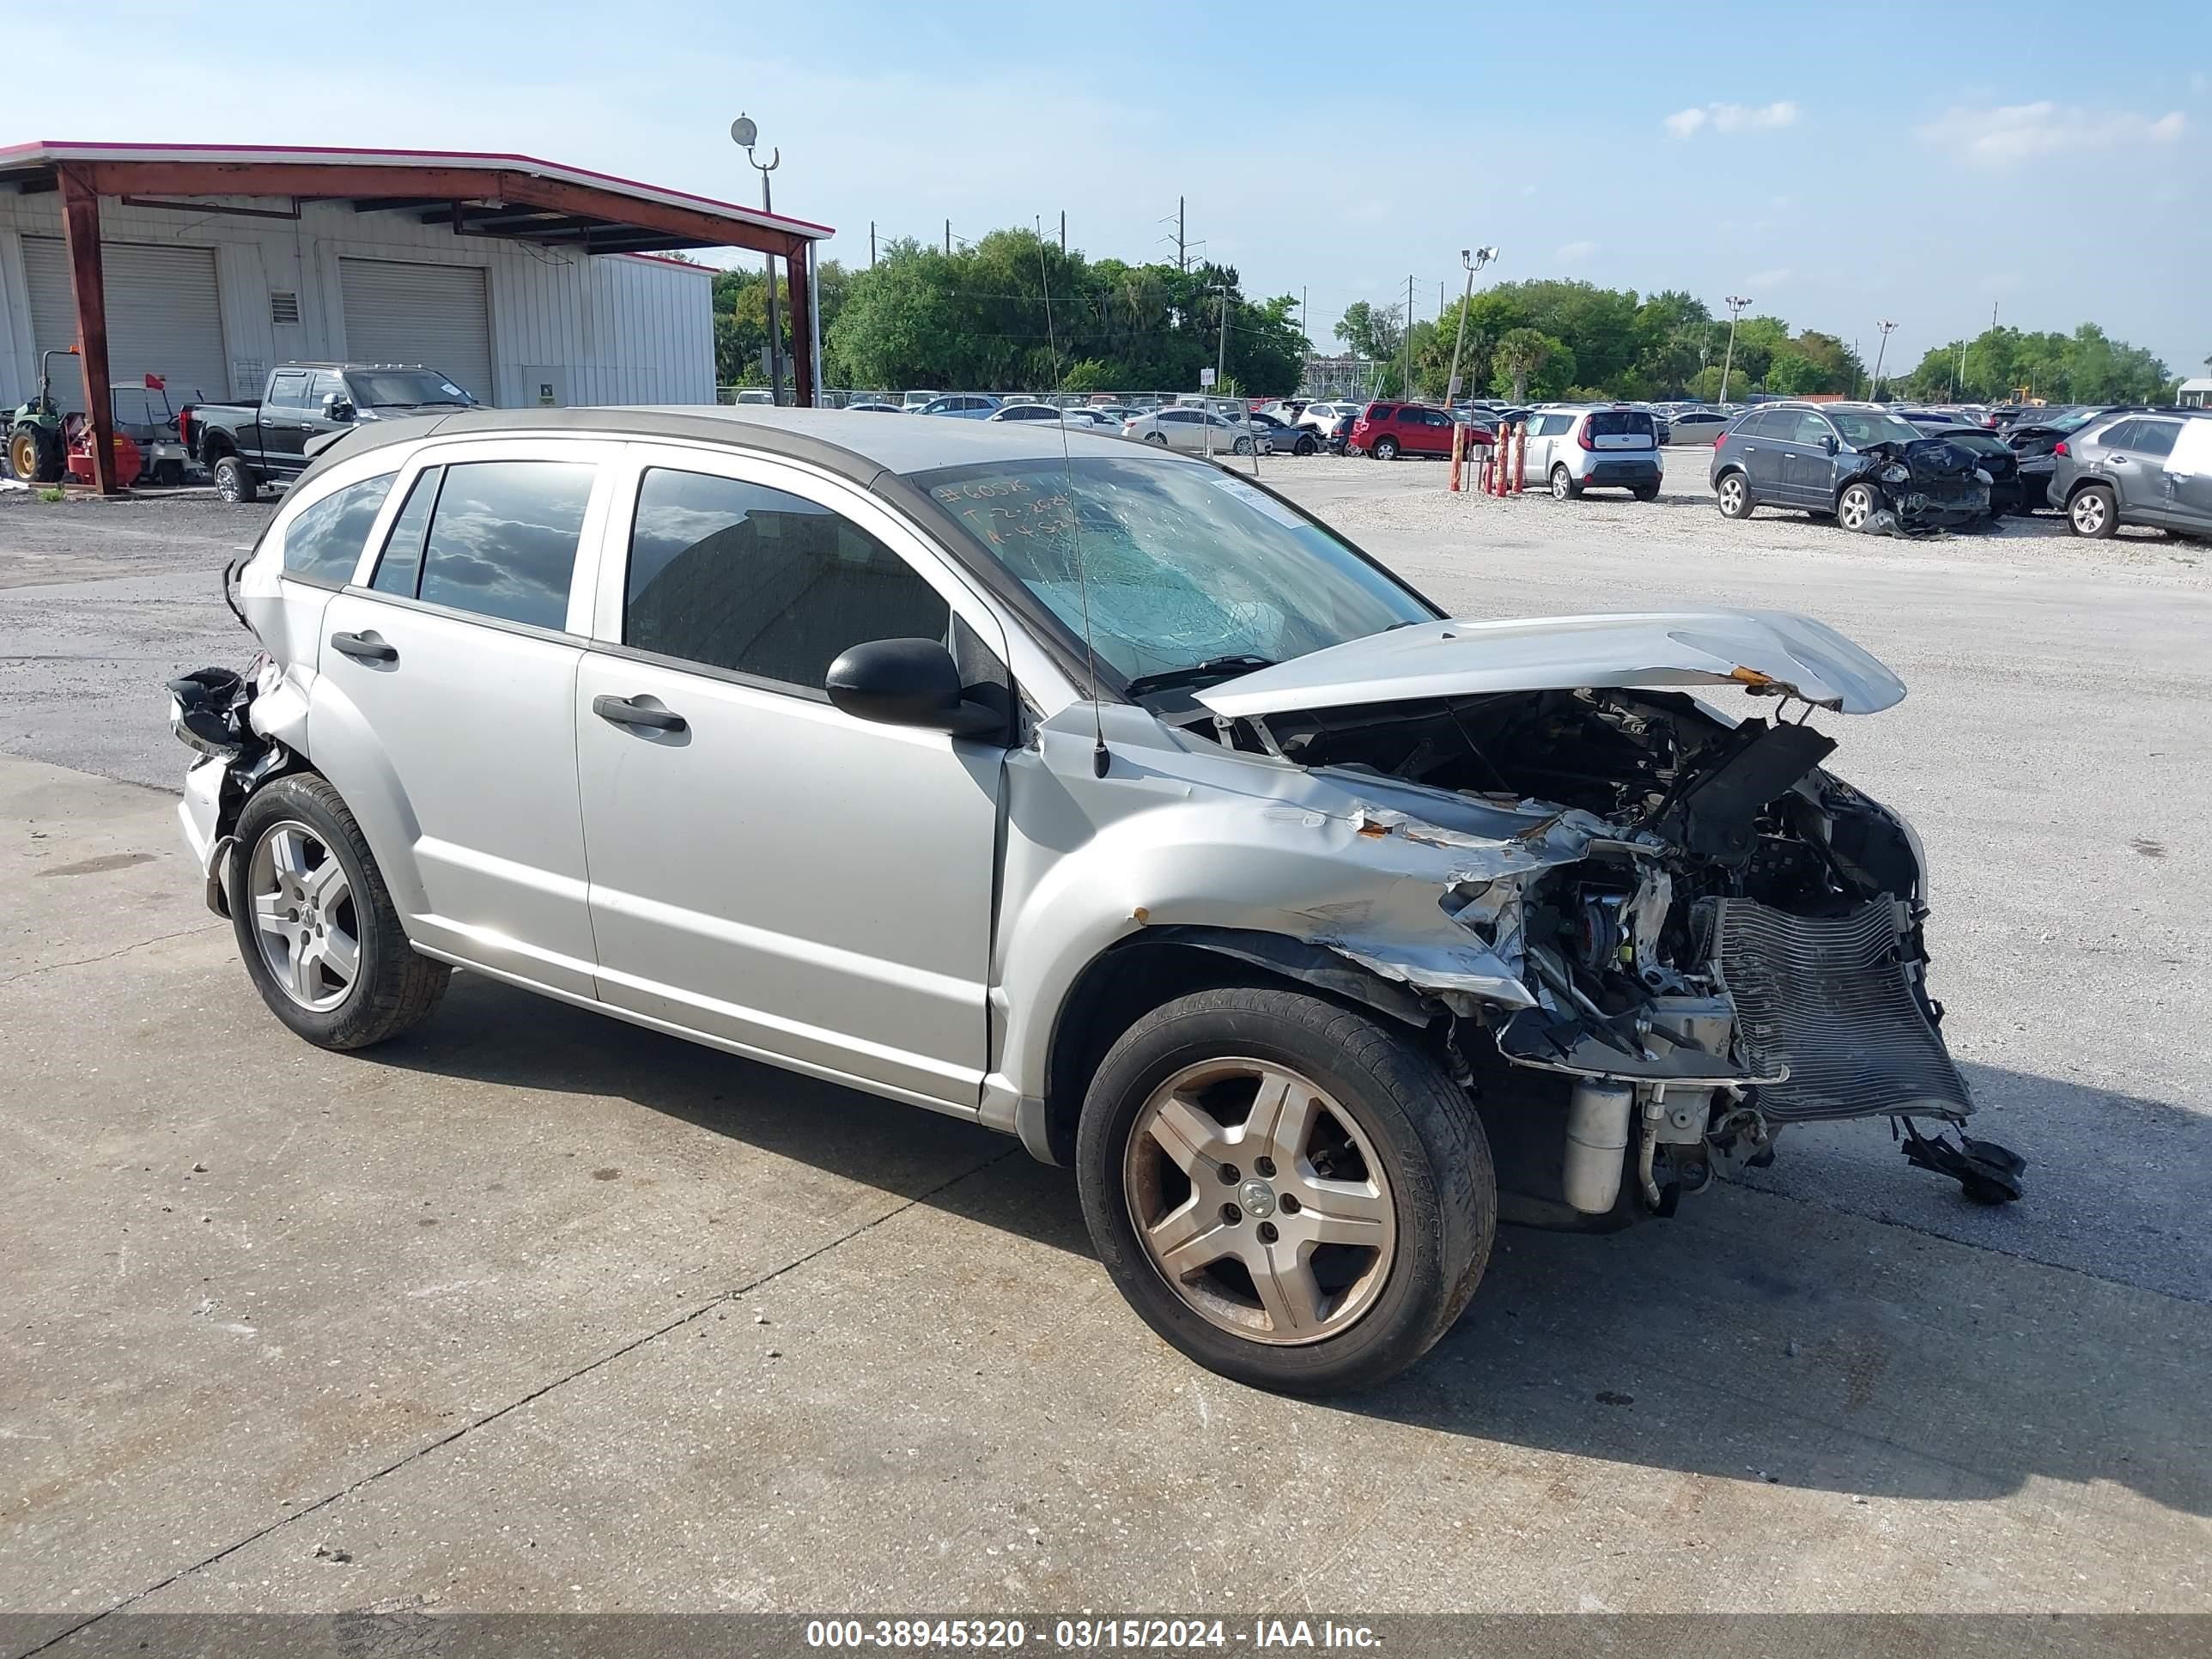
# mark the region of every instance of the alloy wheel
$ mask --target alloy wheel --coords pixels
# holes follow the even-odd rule
[[[1723,478],[1719,488],[1718,495],[1720,507],[1724,516],[1734,518],[1741,515],[1745,489],[1741,477],[1731,475]]]
[[[350,992],[360,971],[359,924],[350,884],[338,859],[315,830],[296,820],[285,820],[272,827],[256,845],[248,866],[246,884],[256,938],[265,967],[289,999],[302,1008],[319,1012],[338,1006]]]
[[[2094,536],[2103,528],[2106,510],[2104,497],[2094,489],[2082,493],[2075,498],[2071,509],[2074,528],[2083,536]]]
[[[1571,487],[1570,476],[1565,468],[1562,466],[1554,469],[1551,477],[1551,492],[1556,500],[1565,501],[1570,498]]]
[[[1389,1278],[1397,1243],[1395,1206],[1380,1156],[1352,1111],[1310,1079],[1286,1066],[1251,1058],[1223,1057],[1186,1066],[1157,1087],[1134,1119],[1125,1155],[1124,1190],[1135,1232],[1157,1270],[1187,1306],[1210,1323],[1245,1339],[1275,1346],[1306,1345],[1339,1334],[1370,1311]]]
[[[1854,486],[1844,491],[1838,503],[1838,522],[1845,530],[1856,532],[1863,529],[1873,514],[1874,503],[1871,492],[1863,486]]]

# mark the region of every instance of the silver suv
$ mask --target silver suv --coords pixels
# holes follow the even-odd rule
[[[1656,501],[1663,478],[1662,441],[1653,416],[1647,410],[1621,405],[1593,407],[1548,405],[1534,410],[1528,419],[1526,476],[1532,484],[1541,483],[1559,501],[1574,498],[1590,487],[1626,487],[1638,501]]]
[[[235,599],[265,654],[171,683],[175,729],[197,751],[179,809],[185,837],[258,995],[301,1037],[342,1051],[386,1040],[430,1016],[455,965],[588,1009],[1016,1134],[1037,1158],[1072,1165],[1103,1266],[1155,1332],[1205,1365],[1258,1385],[1311,1393],[1369,1385],[1412,1363],[1449,1327],[1480,1278],[1498,1216],[1596,1230],[1660,1215],[1803,1120],[1901,1118],[1912,1158],[1991,1200],[2018,1194],[2018,1159],[1941,1130],[1971,1110],[1927,991],[1920,846],[1903,821],[1821,768],[1834,742],[1803,714],[1875,713],[1905,694],[1882,665],[1823,625],[1774,612],[1455,622],[1310,514],[1225,469],[1081,433],[802,410],[469,411],[353,433],[307,470],[236,577]],[[1684,688],[1765,701],[1723,713]]]
[[[2212,535],[2212,414],[2132,411],[2090,424],[2063,439],[2055,447],[2049,499],[2063,507],[2075,535],[2090,538],[2109,538],[2123,525],[2154,526],[2181,534]]]

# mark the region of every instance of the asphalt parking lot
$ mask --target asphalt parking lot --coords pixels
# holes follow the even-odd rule
[[[1881,1123],[1792,1131],[1774,1169],[1612,1240],[1509,1232],[1469,1314],[1416,1372],[1374,1396],[1319,1406],[1249,1393],[1194,1370],[1146,1334],[1091,1259],[1071,1181],[981,1132],[607,1022],[463,975],[432,1021],[386,1048],[342,1058],[295,1042],[258,1005],[179,848],[161,678],[251,651],[216,598],[216,574],[267,516],[208,501],[0,507],[0,1228],[12,1363],[0,1368],[0,1613],[44,1640],[116,1610],[1382,1610],[2211,1611],[2212,970],[2205,963],[2212,706],[2209,550],[2152,538],[2079,544],[2051,517],[1990,536],[1892,543],[1772,513],[1730,525],[1704,501],[1704,453],[1674,450],[1662,501],[1453,498],[1436,464],[1261,460],[1262,471],[1466,615],[1727,605],[1798,609],[1834,623],[1898,668],[1911,696],[1882,716],[1820,720],[1843,741],[1834,767],[1915,819],[1932,859],[1937,988],[1990,1136],[2029,1158],[2027,1200],[1984,1211],[1899,1158]]]

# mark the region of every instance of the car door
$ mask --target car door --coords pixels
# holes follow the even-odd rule
[[[1740,428],[1741,441],[1737,447],[1754,497],[1760,501],[1778,502],[1791,501],[1784,475],[1786,447],[1784,434],[1795,431],[1795,418],[1789,411],[1766,410],[1754,415]]]
[[[950,642],[970,683],[1007,700],[1003,629],[913,529],[865,493],[790,465],[724,452],[632,445],[611,529],[597,633],[574,688],[579,762],[601,998],[610,1005],[704,1034],[731,1048],[934,1106],[972,1113],[988,1062],[987,994],[1004,744],[863,720],[833,708],[823,688],[828,665],[848,647],[878,639],[927,637]]]
[[[2164,465],[2171,526],[2197,535],[2212,535],[2212,417],[2192,417],[2181,422],[2176,441]]]
[[[1782,483],[1790,504],[1826,509],[1832,505],[1836,465],[1826,445],[1832,439],[1839,453],[1843,447],[1842,438],[1832,423],[1816,410],[1795,410],[1788,441],[1779,447]]]
[[[2139,417],[2124,424],[2122,433],[2108,437],[2107,465],[2119,494],[2124,522],[2162,525],[2170,521],[2174,507],[2166,485],[2166,463],[2180,434],[2180,420]]]
[[[598,525],[606,513],[605,474],[617,447],[604,443],[501,440],[426,447],[401,478],[365,585],[349,585],[329,603],[307,722],[309,751],[356,811],[415,943],[439,954],[579,997],[595,994],[595,969],[576,776],[574,685],[591,615]]]
[[[1166,434],[1170,447],[1188,453],[1202,453],[1207,447],[1207,417],[1202,412],[1187,409],[1173,409],[1163,411],[1159,418],[1161,429]]]
[[[281,369],[273,373],[258,418],[263,441],[259,463],[268,472],[280,478],[295,474],[305,468],[305,444],[313,428],[309,417],[312,372],[305,370]]]

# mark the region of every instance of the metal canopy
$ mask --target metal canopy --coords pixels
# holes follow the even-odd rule
[[[594,253],[655,253],[717,247],[743,248],[787,262],[795,388],[801,402],[811,402],[813,374],[810,284],[804,278],[815,242],[832,234],[827,226],[518,155],[284,146],[154,145],[40,141],[0,148],[0,186],[24,194],[61,192],[94,442],[94,473],[103,494],[114,491],[112,414],[105,395],[108,358],[99,237],[100,198],[130,196],[144,206],[170,205],[142,198],[289,198],[295,213],[301,201],[343,201],[359,213],[400,212],[464,236],[489,237]],[[219,203],[179,199],[173,204],[222,211]]]

